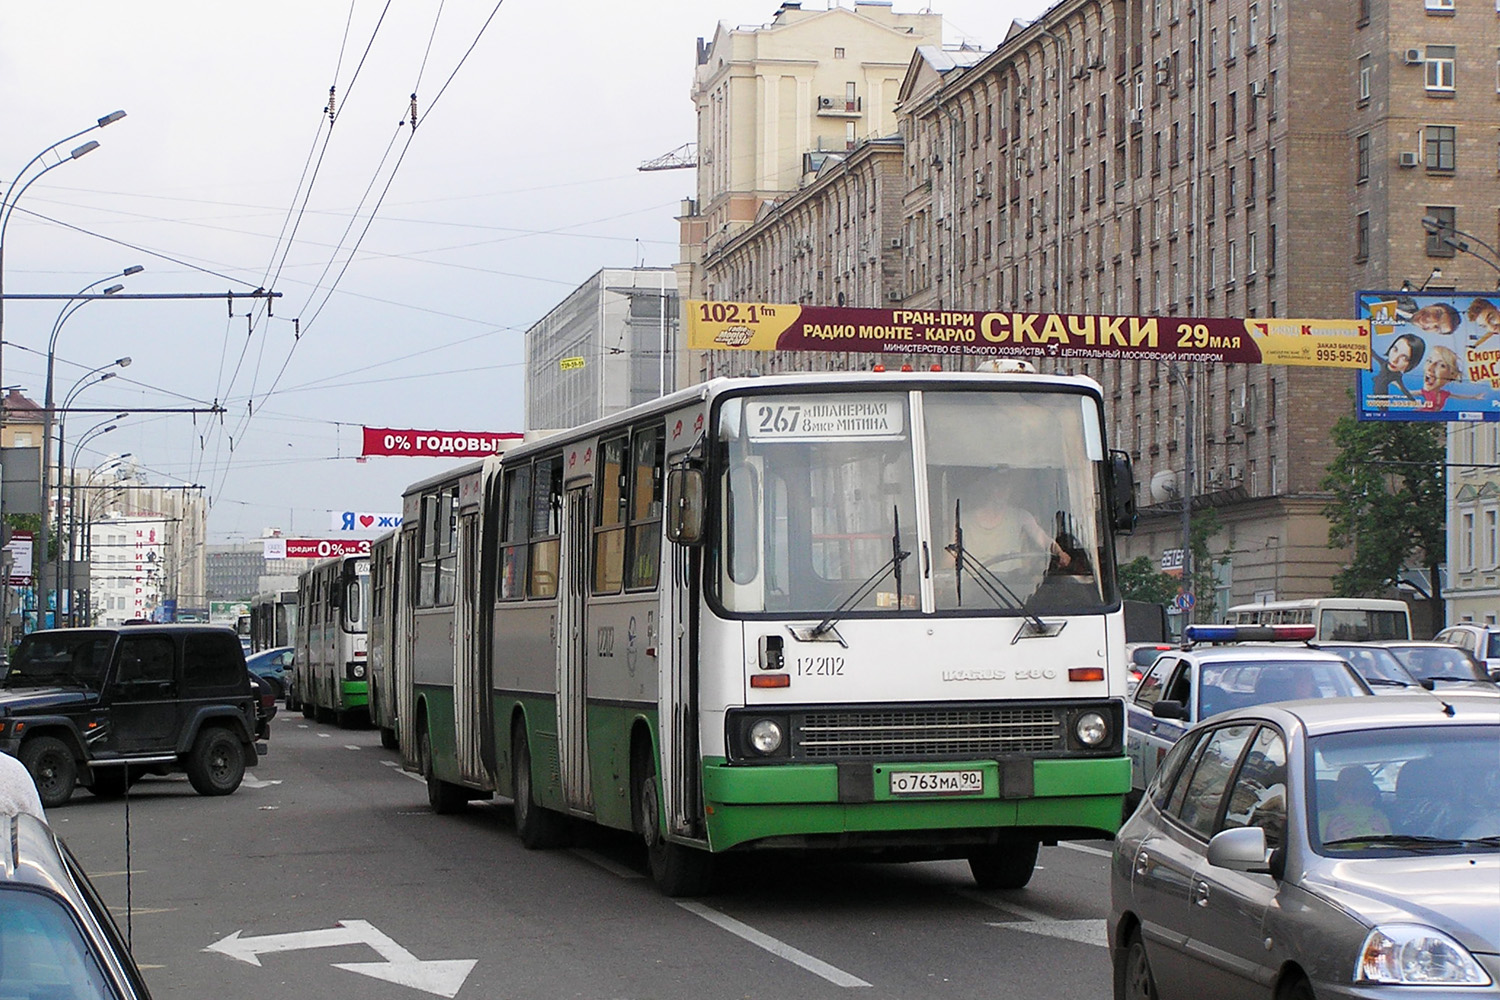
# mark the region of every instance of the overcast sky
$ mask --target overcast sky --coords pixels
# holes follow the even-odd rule
[[[332,511],[396,512],[402,487],[458,460],[382,458],[359,462],[362,426],[481,431],[520,429],[522,332],[600,267],[669,266],[677,257],[677,205],[695,189],[691,171],[637,172],[637,164],[695,139],[690,90],[697,37],[711,37],[717,23],[761,24],[775,15],[777,0],[504,0],[305,0],[16,3],[0,3],[0,184],[6,185],[34,154],[118,108],[128,117],[89,135],[101,148],[52,170],[25,191],[5,233],[5,293],[67,293],[138,263],[147,269],[126,281],[129,293],[242,292],[264,286],[281,293],[268,320],[247,300],[224,300],[89,302],[60,329],[56,354],[56,396],[78,387],[75,408],[227,408],[223,416],[133,413],[79,451],[80,466],[130,452],[153,484],[202,484],[211,498],[210,541],[253,539],[272,526],[294,536],[325,536]],[[5,308],[0,380],[42,402],[47,341],[63,303],[10,301]],[[931,8],[945,16],[946,39],[995,48],[1013,18],[1033,18],[1048,5],[1034,0],[948,0]],[[67,419],[69,462],[79,438],[106,415],[74,412]],[[112,380],[90,386],[84,373],[128,354],[134,362]],[[330,132],[324,110],[335,81],[337,120]],[[418,93],[418,128],[406,126],[411,91]]]

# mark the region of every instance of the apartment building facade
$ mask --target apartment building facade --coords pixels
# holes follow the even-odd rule
[[[1477,84],[1496,85],[1497,13],[1460,0],[1298,0],[1064,0],[1030,25],[1017,25],[995,52],[961,66],[914,51],[896,109],[903,155],[900,288],[891,290],[908,306],[1174,316],[1347,317],[1356,290],[1424,280],[1434,248],[1420,221],[1434,208],[1452,207],[1459,224],[1487,205],[1493,232],[1497,199],[1494,94]],[[1348,407],[1351,372],[1302,367],[1095,361],[1072,366],[1104,384],[1114,444],[1132,453],[1141,485],[1141,528],[1121,545],[1121,558],[1159,557],[1180,545],[1180,496],[1187,489],[1196,509],[1213,508],[1223,528],[1210,543],[1217,583],[1214,604],[1322,594],[1348,554],[1328,547],[1321,480],[1334,452],[1328,429]],[[702,287],[718,297],[770,301],[797,288],[817,290],[819,264],[859,252],[853,231],[825,224],[822,253],[797,259],[774,224],[748,230],[730,247],[702,255]],[[798,212],[831,218],[836,186],[827,183],[760,207],[763,220]],[[1399,152],[1421,148],[1424,160],[1414,167]],[[1473,171],[1452,162],[1472,149]],[[1477,85],[1465,94],[1452,81],[1470,77]],[[773,266],[744,268],[758,254]]]

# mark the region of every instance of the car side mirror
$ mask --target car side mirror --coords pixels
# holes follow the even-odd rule
[[[1210,840],[1207,849],[1207,860],[1210,865],[1230,870],[1254,873],[1271,873],[1271,856],[1267,849],[1264,829],[1256,825],[1221,831]]]
[[[1152,717],[1173,720],[1185,720],[1189,717],[1186,706],[1180,702],[1173,700],[1159,700],[1152,705]]]

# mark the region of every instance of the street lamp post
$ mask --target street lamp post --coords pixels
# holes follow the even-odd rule
[[[118,421],[129,414],[121,413],[96,424],[84,433],[73,449],[71,466],[75,468],[78,456],[83,447],[96,437],[111,432],[118,428]],[[61,567],[60,560],[53,574],[58,578],[59,612],[61,609]],[[58,516],[59,523],[58,527],[60,539],[62,531],[61,492],[61,481],[59,487]],[[62,440],[60,435],[59,444],[59,463],[61,467],[63,451]],[[70,616],[72,615],[73,597],[70,590],[68,603]],[[94,382],[102,381],[115,373],[109,373]],[[62,548],[59,544],[59,561],[62,554]]]
[[[64,157],[58,153],[58,161],[44,167],[22,183],[23,178],[37,164],[60,147],[96,129],[100,129],[124,118],[127,114],[122,110],[117,110],[96,120],[95,124],[57,141],[41,151],[23,166],[0,199],[0,341],[3,341],[4,303],[4,258],[5,232],[17,201],[29,186],[46,173],[65,163],[75,160],[98,148],[99,142],[91,140],[74,148]],[[3,412],[0,412],[0,424],[3,424]]]
[[[43,434],[40,477],[44,512],[40,527],[38,548],[41,560],[45,564],[48,542],[48,524],[45,512],[51,477],[51,439],[54,416],[54,372],[57,340],[63,326],[69,318],[92,299],[68,302],[59,313],[48,341],[43,419]],[[94,281],[79,290],[80,295],[103,282],[140,273],[145,268],[141,265],[131,265],[119,273]],[[59,443],[58,508],[61,512],[61,471],[62,447]],[[102,295],[112,295],[122,291],[125,285],[117,283],[102,290]],[[114,363],[123,367],[129,363],[129,358]],[[62,528],[59,512],[58,532],[60,536]],[[45,605],[45,583],[42,598]]]
[[[63,470],[69,466],[64,466],[66,416],[74,398],[85,389],[116,377],[118,373],[105,370],[114,367],[124,368],[130,366],[131,358],[126,356],[89,371],[77,381],[65,396],[58,423],[58,484],[56,504],[58,534],[61,538],[63,519]],[[60,588],[60,576],[62,547],[59,543],[54,563],[57,568],[54,572],[54,587]],[[43,545],[45,545],[45,526],[47,517],[44,505],[43,516]],[[46,591],[44,579],[40,597],[45,601]],[[127,413],[116,414],[115,420],[123,419]],[[42,553],[43,564],[45,564],[46,555],[45,548]],[[44,472],[43,483],[47,481]]]
[[[1455,250],[1470,255],[1484,263],[1500,274],[1500,250],[1471,233],[1458,229],[1445,220],[1430,215],[1423,217],[1422,222],[1424,229],[1429,235],[1438,236],[1441,242]],[[1492,255],[1492,259],[1472,249],[1471,242],[1482,247]],[[1500,290],[1500,279],[1497,279],[1497,290]]]
[[[68,625],[90,624],[91,588],[92,572],[85,594],[82,619],[77,613],[78,605],[74,569],[77,561],[78,549],[79,504],[76,471],[70,486],[68,548]],[[116,456],[97,467],[91,468],[85,482],[85,489],[92,490],[95,477],[100,474],[118,470],[124,461],[132,457],[132,453],[126,452]],[[86,493],[83,501],[92,509],[95,505]],[[75,454],[73,468],[77,468]]]

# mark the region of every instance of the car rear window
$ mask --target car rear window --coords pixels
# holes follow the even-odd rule
[[[243,653],[237,636],[229,632],[219,633],[205,632],[186,635],[184,649],[184,683],[186,687],[197,690],[208,689],[231,689],[243,682],[247,672]]]

